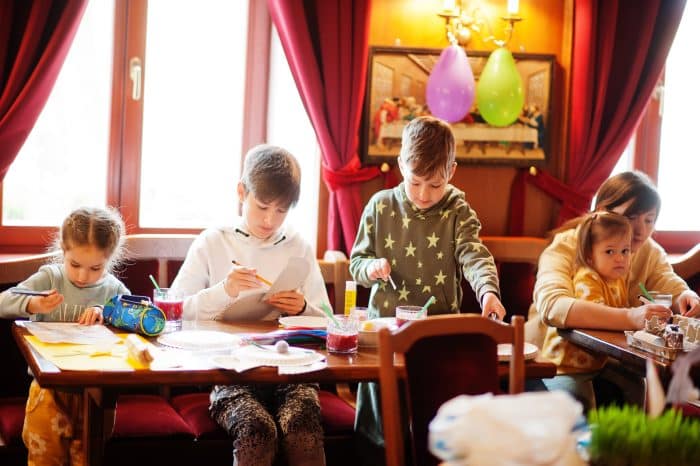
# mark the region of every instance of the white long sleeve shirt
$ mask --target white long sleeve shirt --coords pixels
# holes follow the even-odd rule
[[[183,290],[186,296],[183,319],[216,320],[221,318],[225,309],[232,305],[238,298],[231,298],[224,289],[224,282],[232,267],[232,261],[256,269],[259,275],[274,282],[286,266],[290,257],[303,257],[309,264],[309,273],[300,290],[306,299],[307,305],[304,315],[324,315],[319,308],[321,302],[330,305],[324,281],[315,256],[309,244],[296,232],[289,227],[284,226],[275,234],[266,240],[258,239],[248,232],[242,219],[238,219],[232,227],[211,228],[204,231],[195,239],[177,276],[172,284],[172,288]]]

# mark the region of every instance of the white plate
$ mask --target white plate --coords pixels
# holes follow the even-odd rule
[[[327,318],[320,316],[288,316],[279,318],[279,323],[285,328],[325,329],[327,326]]]
[[[262,345],[265,349],[250,345],[245,345],[232,354],[243,362],[254,362],[260,365],[274,366],[305,365],[313,363],[324,359],[323,355],[313,350],[290,346],[287,353],[281,353],[277,352],[274,345]]]
[[[224,332],[207,330],[184,330],[162,334],[157,339],[158,343],[167,346],[181,349],[192,350],[225,349],[239,346],[241,342],[241,338],[234,334]]]
[[[497,347],[498,361],[509,361],[512,353],[512,344],[498,344]],[[525,342],[524,345],[524,356],[526,360],[534,359],[537,355],[539,350],[537,346],[531,343]]]

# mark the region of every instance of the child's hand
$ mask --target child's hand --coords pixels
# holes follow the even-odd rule
[[[62,303],[64,299],[63,295],[59,293],[53,288],[48,296],[32,296],[29,301],[27,307],[27,312],[31,314],[44,314],[49,313]]]
[[[672,315],[672,311],[667,307],[663,305],[650,303],[634,308],[629,309],[628,312],[629,319],[635,329],[643,329],[645,325],[645,320],[648,320],[655,316],[659,319],[666,320]]]
[[[507,312],[496,294],[489,292],[484,295],[483,299],[482,308],[482,316],[488,317],[493,313],[497,315],[498,320],[503,320]]]
[[[82,314],[78,322],[79,324],[88,325],[98,324],[102,324],[104,320],[103,317],[103,308],[100,306],[95,306],[86,309]]]
[[[256,276],[256,270],[254,269],[238,265],[234,265],[232,269],[227,276],[224,284],[224,288],[227,294],[232,298],[236,298],[241,291],[258,288],[262,285]]]
[[[368,278],[371,280],[375,280],[380,279],[386,281],[389,277],[391,273],[391,267],[388,261],[384,258],[379,258],[372,261],[368,267]]]
[[[676,302],[678,312],[682,315],[688,317],[697,317],[700,313],[700,300],[696,294],[690,290],[686,290],[679,296]]]
[[[286,314],[295,315],[299,314],[305,310],[305,300],[303,294],[296,291],[285,291],[273,294],[266,302],[271,305],[281,310]]]

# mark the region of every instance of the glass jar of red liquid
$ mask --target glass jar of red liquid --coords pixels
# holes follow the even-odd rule
[[[335,315],[335,319],[329,319],[327,325],[327,330],[326,345],[328,352],[333,353],[347,354],[357,352],[359,329],[359,321],[356,316]]]
[[[184,303],[184,294],[181,290],[177,290],[169,288],[160,288],[154,290],[154,305],[162,310],[166,317],[166,323],[163,333],[181,330],[182,326],[182,319]]]
[[[416,320],[421,320],[427,318],[427,310],[423,312],[421,306],[402,305],[396,307],[395,312],[396,323],[399,327],[403,325],[408,322]]]

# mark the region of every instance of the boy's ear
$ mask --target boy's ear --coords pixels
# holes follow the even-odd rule
[[[246,194],[245,189],[245,187],[242,182],[238,182],[237,187],[237,192],[240,203],[244,202]]]
[[[455,162],[453,162],[452,166],[449,171],[447,179],[447,182],[449,182],[453,177],[456,171],[457,163]]]

